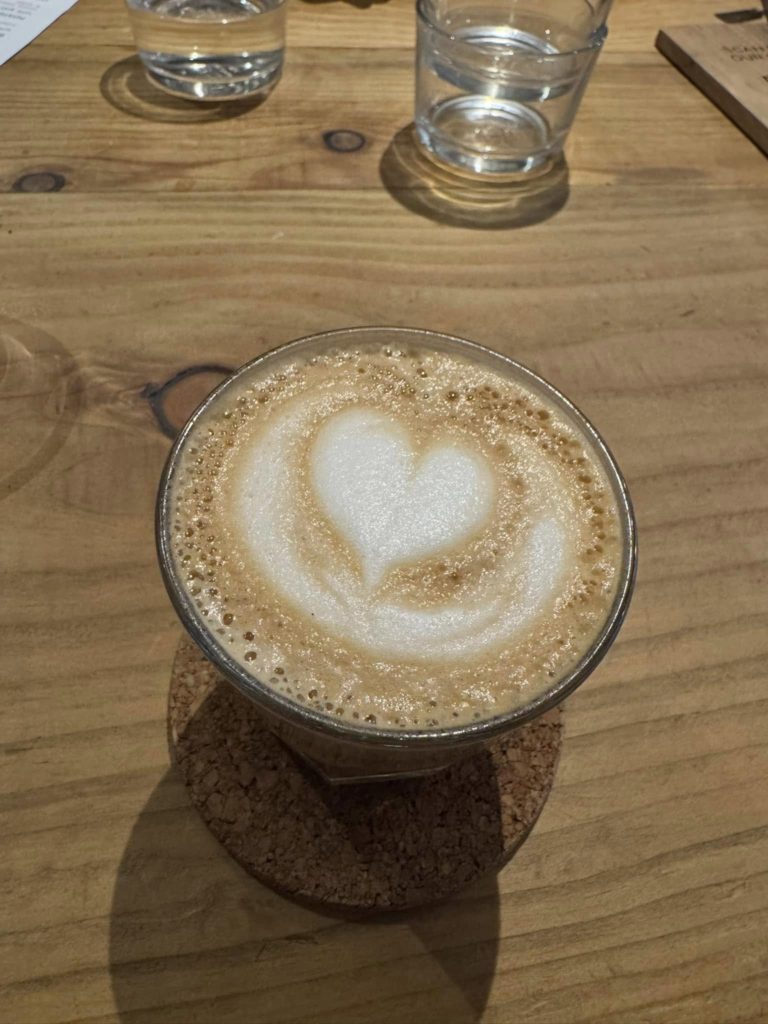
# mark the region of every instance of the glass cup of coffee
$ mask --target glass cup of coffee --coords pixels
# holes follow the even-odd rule
[[[155,521],[160,565],[169,595],[188,633],[220,672],[254,703],[273,732],[332,781],[356,781],[432,773],[558,704],[592,672],[613,642],[629,606],[636,567],[636,531],[628,490],[610,451],[590,423],[559,391],[519,363],[470,342],[422,330],[374,327],[335,331],[306,338],[261,355],[233,373],[197,409],[174,442],[160,484]]]

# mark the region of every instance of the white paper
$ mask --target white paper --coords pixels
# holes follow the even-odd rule
[[[41,33],[74,4],[75,0],[0,0],[0,66],[4,63]]]

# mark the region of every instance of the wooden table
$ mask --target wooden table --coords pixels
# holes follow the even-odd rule
[[[275,94],[258,110],[205,110],[155,96],[142,85],[118,0],[85,0],[0,71],[0,268],[2,555],[2,1022],[415,1022],[719,1022],[768,1020],[768,654],[766,300],[768,178],[765,158],[652,47],[658,26],[709,19],[722,0],[618,0],[608,41],[569,145],[570,197],[555,217],[517,230],[479,230],[420,215],[396,181],[382,185],[380,163],[411,116],[413,10],[406,0],[364,6],[292,0],[287,73]],[[565,389],[603,429],[628,477],[639,515],[642,566],[631,615],[609,659],[566,706],[566,742],[553,794],[531,838],[502,874],[443,906],[386,922],[346,923],[294,906],[247,878],[207,833],[168,762],[164,704],[180,630],[156,571],[151,520],[155,487],[169,445],[153,411],[158,387],[188,366],[231,365],[304,333],[362,322],[424,326],[467,336],[515,355]],[[215,378],[204,374],[179,384],[166,411],[177,422]]]

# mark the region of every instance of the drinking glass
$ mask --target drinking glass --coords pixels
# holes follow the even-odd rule
[[[415,120],[417,140],[433,159],[461,171],[496,177],[530,172],[548,163],[561,152],[594,64],[607,35],[605,21],[611,0],[417,0],[417,54]]]
[[[125,0],[139,56],[151,80],[165,91],[190,99],[215,101],[267,94],[276,84],[282,72],[285,43],[285,0]]]
[[[257,357],[233,373],[197,409],[174,442],[160,483],[156,509],[156,538],[160,568],[173,605],[190,636],[221,673],[258,706],[259,713],[271,730],[333,783],[415,776],[434,772],[557,705],[590,675],[612,644],[627,612],[634,584],[636,561],[636,530],[630,497],[617,464],[597,431],[565,396],[530,370],[505,356],[462,339],[418,329],[369,327],[333,331],[305,338]],[[362,725],[314,710],[307,704],[298,703],[249,673],[222,643],[198,609],[180,577],[173,555],[172,502],[173,482],[190,435],[198,420],[258,365],[280,360],[287,354],[306,356],[331,349],[386,344],[425,346],[482,363],[520,383],[549,402],[589,438],[591,448],[606,473],[617,505],[623,548],[616,593],[607,618],[582,659],[529,702],[493,717],[436,730],[402,730]]]

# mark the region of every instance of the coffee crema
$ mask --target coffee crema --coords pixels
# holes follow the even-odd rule
[[[187,434],[170,486],[171,549],[177,573],[206,628],[252,677],[301,704],[356,725],[398,729],[437,729],[501,715],[548,690],[589,651],[611,612],[623,559],[621,522],[613,489],[587,434],[561,409],[519,376],[511,365],[454,351],[400,344],[394,335],[392,343],[288,350],[257,364],[220,392]]]

